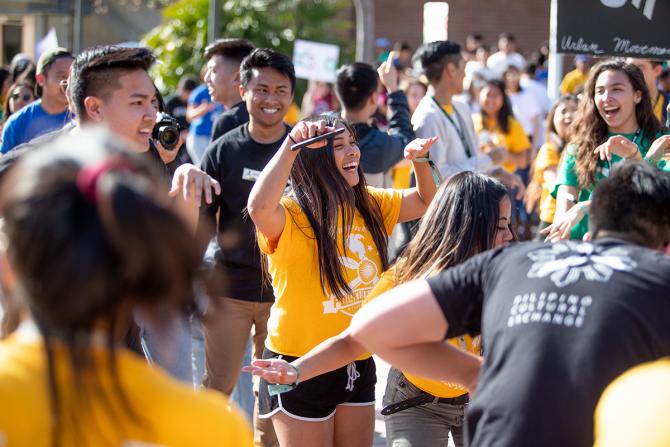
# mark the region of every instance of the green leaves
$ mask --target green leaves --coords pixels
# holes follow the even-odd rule
[[[341,45],[344,58],[353,54],[353,42],[347,38],[350,23],[338,17],[338,13],[351,7],[349,0],[223,0],[220,14],[220,37],[240,37],[248,39],[259,47],[271,47],[288,55],[292,55],[293,43],[297,38]],[[180,0],[163,9],[163,23],[145,35],[141,43],[153,49],[159,62],[154,67],[152,76],[161,91],[173,91],[180,77],[185,74],[190,74],[198,78],[201,68],[205,62],[203,52],[207,44],[209,0]]]

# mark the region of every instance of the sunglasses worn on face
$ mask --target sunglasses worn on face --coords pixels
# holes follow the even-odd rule
[[[31,95],[29,94],[25,94],[21,95],[20,93],[15,93],[11,95],[11,99],[16,100],[20,98],[24,101],[30,101],[33,99]]]

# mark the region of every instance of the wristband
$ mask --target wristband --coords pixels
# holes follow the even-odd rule
[[[417,162],[430,162],[431,160],[429,156],[425,157],[422,157],[416,158],[412,161]]]
[[[270,396],[272,396],[284,393],[290,391],[294,389],[298,386],[299,382],[299,368],[292,364],[288,364],[296,371],[296,379],[294,383],[290,384],[268,384],[268,392]]]
[[[293,144],[297,144],[297,143],[290,134],[289,132],[288,137],[293,143]]]

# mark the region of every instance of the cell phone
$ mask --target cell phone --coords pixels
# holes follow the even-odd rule
[[[343,128],[339,128],[335,130],[330,132],[329,132],[310,138],[299,143],[294,144],[291,146],[291,150],[294,151],[310,145],[328,138],[333,138],[337,135],[341,134],[347,129]]]

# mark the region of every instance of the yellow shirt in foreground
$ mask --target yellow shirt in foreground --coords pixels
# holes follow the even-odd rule
[[[122,404],[109,374],[99,374],[105,399],[100,397],[100,392],[87,391],[86,406],[76,404],[74,415],[77,430],[64,429],[61,446],[74,446],[119,447],[124,446],[179,447],[202,446],[251,447],[253,443],[251,431],[243,415],[231,405],[224,395],[211,391],[194,392],[192,388],[173,379],[159,369],[149,366],[145,360],[124,349],[119,349],[116,354],[120,385],[137,417],[133,417]],[[51,447],[52,435],[50,396],[47,381],[46,355],[42,341],[35,337],[27,337],[19,330],[0,344],[0,445],[10,447]],[[72,402],[74,397],[71,370],[61,355],[65,353],[56,348],[58,385],[61,402]],[[100,351],[99,364],[107,361]],[[91,380],[85,376],[82,381]],[[73,415],[69,412],[62,415]]]
[[[438,397],[451,398],[460,396],[467,393],[467,389],[459,384],[423,378],[404,372],[402,373],[410,382],[423,391]],[[366,302],[369,302],[385,292],[394,288],[397,284],[397,276],[396,264],[382,274],[381,279],[367,297]],[[449,343],[461,349],[477,355],[481,353],[480,336],[473,338],[468,335],[454,338],[448,340]]]
[[[670,447],[670,425],[668,419],[670,412],[670,360],[664,359],[635,367],[622,375],[606,388],[596,409],[595,420],[595,447],[628,447],[633,446],[656,447]]]
[[[473,118],[475,130],[480,137],[485,132],[487,132],[491,142],[494,146],[505,148],[508,152],[513,153],[523,152],[531,148],[531,144],[529,139],[520,123],[514,117],[509,117],[508,133],[504,133],[495,120],[486,118],[485,120],[481,114],[474,114]],[[515,164],[507,162],[502,165],[508,172],[514,172],[517,167]]]
[[[571,94],[575,94],[580,87],[584,86],[587,80],[587,76],[577,69],[574,69],[566,74],[563,79],[561,83],[559,88],[561,95]]]
[[[298,358],[323,341],[340,333],[348,327],[353,316],[359,309],[367,295],[377,283],[382,272],[382,263],[372,237],[359,213],[355,213],[351,231],[346,242],[346,248],[342,246],[342,228],[338,228],[337,236],[340,259],[344,267],[344,276],[354,293],[341,300],[336,299],[334,294],[324,292],[321,286],[316,240],[306,215],[292,198],[285,197],[280,200],[286,212],[286,221],[280,237],[275,246],[261,233],[257,232],[260,248],[268,257],[268,268],[275,294],[275,299],[267,325],[268,331],[266,346],[270,351]],[[386,232],[389,236],[398,220],[402,199],[402,190],[368,188],[371,198],[379,204]],[[369,358],[368,354],[358,359]]]
[[[538,153],[534,163],[533,180],[542,186],[542,189],[539,208],[540,212],[539,217],[541,221],[549,223],[553,222],[556,206],[556,201],[551,195],[555,185],[546,185],[543,175],[546,170],[552,168],[557,169],[560,159],[560,155],[557,145],[552,141],[548,141],[543,144]]]

